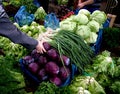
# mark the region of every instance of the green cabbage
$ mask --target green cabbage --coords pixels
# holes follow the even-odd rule
[[[89,20],[87,16],[84,14],[79,14],[75,16],[74,15],[73,21],[74,21],[81,25],[86,25],[87,24]]]
[[[76,35],[77,34],[83,37],[83,39],[89,38],[90,36],[91,31],[89,27],[85,25],[82,25],[78,26],[78,27],[76,31]]]
[[[95,43],[97,40],[98,35],[94,32],[90,32],[89,38],[88,38],[85,40],[88,44],[93,43]]]
[[[80,9],[80,12],[79,10],[78,15],[83,14],[87,16],[89,18],[91,14],[87,9]]]
[[[91,22],[90,20],[88,24],[87,24],[90,28],[92,32],[98,32],[100,27],[99,23],[97,21],[93,20]]]
[[[95,10],[91,15],[90,19],[91,17],[91,19],[96,21],[100,24],[102,24],[107,20],[107,16],[106,16],[105,12],[99,10]]]
[[[63,21],[61,21],[60,24],[60,29],[63,30],[71,31],[75,31],[76,25],[76,23],[68,20],[69,21],[65,20]]]

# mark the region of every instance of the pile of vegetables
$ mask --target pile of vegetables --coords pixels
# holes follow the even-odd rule
[[[90,64],[91,61],[93,56],[94,56],[94,54],[91,48],[89,48],[91,47],[87,45],[82,38],[82,37],[72,32],[63,30],[58,30],[60,31],[55,32],[57,31],[51,31],[53,32],[49,31],[52,33],[45,33],[44,37],[43,35],[40,35],[38,39],[39,40],[44,40],[50,43],[54,48],[58,50],[59,53],[67,56],[71,59],[71,62],[77,66],[80,73],[84,71],[84,67],[88,64]]]
[[[96,10],[92,13],[91,14],[88,10],[84,9],[83,9],[79,10],[79,11],[77,15],[72,15],[66,19],[62,20],[60,23],[60,29],[62,30],[66,30],[71,31],[81,36],[82,36],[82,37],[85,41],[87,44],[95,43],[97,39],[98,35],[97,32],[98,34],[99,29],[101,29],[104,27],[102,26],[104,22],[105,22],[107,18],[106,14],[102,11],[98,10]]]
[[[38,23],[34,21],[29,25],[24,25],[21,27],[17,24],[19,23],[14,23],[15,27],[16,25],[17,27],[18,28],[23,32],[32,37],[37,39],[38,38],[38,34],[40,34],[46,31],[46,28],[42,25],[38,24]]]
[[[36,49],[35,51],[34,49],[30,54],[30,55],[25,56],[23,59],[23,63],[26,68],[26,70],[27,68],[29,72],[30,70],[31,74],[32,74],[38,78],[40,82],[47,80],[48,80],[58,86],[62,85],[62,83],[66,81],[66,79],[70,76],[71,70],[70,62],[70,58],[62,54],[61,56],[58,51],[49,44],[46,42],[43,43],[43,44],[47,52],[42,54],[37,53]]]
[[[71,84],[70,83],[69,90],[74,94],[106,94],[103,88],[94,78],[95,77],[85,76],[81,76],[77,75],[79,76],[75,77]]]
[[[20,66],[19,68],[18,61],[17,63],[15,59],[17,58],[11,58],[13,57],[8,55],[2,56],[0,54],[0,72],[1,70],[0,74],[1,78],[0,76],[0,93],[3,94],[27,94],[27,92],[25,90],[25,84],[23,75],[21,73]]]
[[[87,67],[86,67],[84,75],[89,75],[95,78],[99,84],[103,87],[106,93],[117,94],[119,94],[120,93],[120,89],[117,88],[120,86],[120,70],[119,72],[120,68],[120,58],[118,57],[111,57],[111,52],[110,52],[106,50],[104,51],[95,57],[93,59],[93,64]]]

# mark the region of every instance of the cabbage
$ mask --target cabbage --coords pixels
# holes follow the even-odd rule
[[[65,66],[71,65],[70,64],[70,58],[64,55],[62,55],[59,59],[61,60],[59,60],[62,65],[62,61],[63,62]]]
[[[43,45],[46,51],[50,50],[51,46],[48,42],[44,42]]]
[[[87,16],[84,14],[80,14],[75,16],[74,15],[73,21],[78,22],[78,24],[82,25],[86,25],[87,24],[89,20]]]
[[[69,20],[63,20],[65,21],[61,21],[60,24],[60,29],[63,30],[74,31],[76,27],[76,23]]]
[[[88,21],[90,22],[86,25],[90,27],[92,33],[93,32],[98,32],[100,27],[99,23],[94,20],[90,21]]]
[[[49,77],[48,76],[44,68],[39,70],[37,75],[40,80],[45,80]]]
[[[47,51],[47,53],[48,57],[52,59],[50,60],[57,60],[59,56],[59,55],[56,49],[53,48]]]
[[[48,74],[52,76],[54,76],[58,74],[59,72],[59,68],[57,64],[55,62],[51,61],[49,62],[45,65],[45,69]]]
[[[47,14],[43,8],[44,7],[39,7],[34,14],[36,20],[44,20],[44,18],[45,18]]]
[[[34,57],[34,60],[39,60],[37,59],[41,56],[40,55],[35,48],[33,51],[32,49],[31,55],[33,59]]]
[[[78,15],[83,14],[87,16],[89,18],[91,14],[87,9],[80,9],[78,13]]]
[[[103,11],[97,10],[95,10],[91,15],[91,20],[95,20],[96,21],[100,24],[102,24],[107,20],[107,16],[106,15]]]
[[[80,25],[82,26],[78,26],[76,33],[77,34],[81,36],[85,39],[89,37],[91,32],[90,28],[89,27],[85,25]]]
[[[67,67],[61,67],[60,70],[59,74],[61,79],[64,81],[65,80],[70,76],[70,69]]]
[[[47,58],[45,56],[41,55],[38,59],[38,63],[41,67],[41,65],[45,65],[47,62]]]
[[[54,78],[50,78],[50,82],[54,83],[56,86],[60,86],[62,83],[61,79],[58,77],[52,77]]]
[[[28,25],[24,25],[19,29],[22,31],[27,33],[29,30],[29,26]]]
[[[23,64],[27,65],[34,62],[34,58],[32,58],[32,57],[28,55],[24,57],[23,60]]]
[[[29,70],[34,74],[36,74],[39,69],[39,67],[37,63],[33,62],[34,63],[30,63],[28,66],[28,70]]]
[[[34,26],[38,26],[40,24],[36,23],[38,22],[32,21],[31,25]]]
[[[86,42],[90,44],[91,43],[95,43],[97,40],[98,35],[94,32],[90,32],[90,37],[84,40],[86,41]]]

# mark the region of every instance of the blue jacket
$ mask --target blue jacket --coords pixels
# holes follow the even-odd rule
[[[20,44],[26,48],[31,50],[35,49],[35,48],[38,43],[38,41],[34,39],[33,38],[28,36],[24,33],[22,32],[14,25],[13,24],[9,19],[9,18],[4,9],[2,5],[2,0],[0,0],[0,36],[3,36],[8,38],[13,42],[17,44]]]

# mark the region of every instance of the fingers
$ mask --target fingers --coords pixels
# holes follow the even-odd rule
[[[42,53],[46,52],[46,51],[43,45],[43,41],[38,41],[38,45],[37,45],[36,49],[38,53]]]

